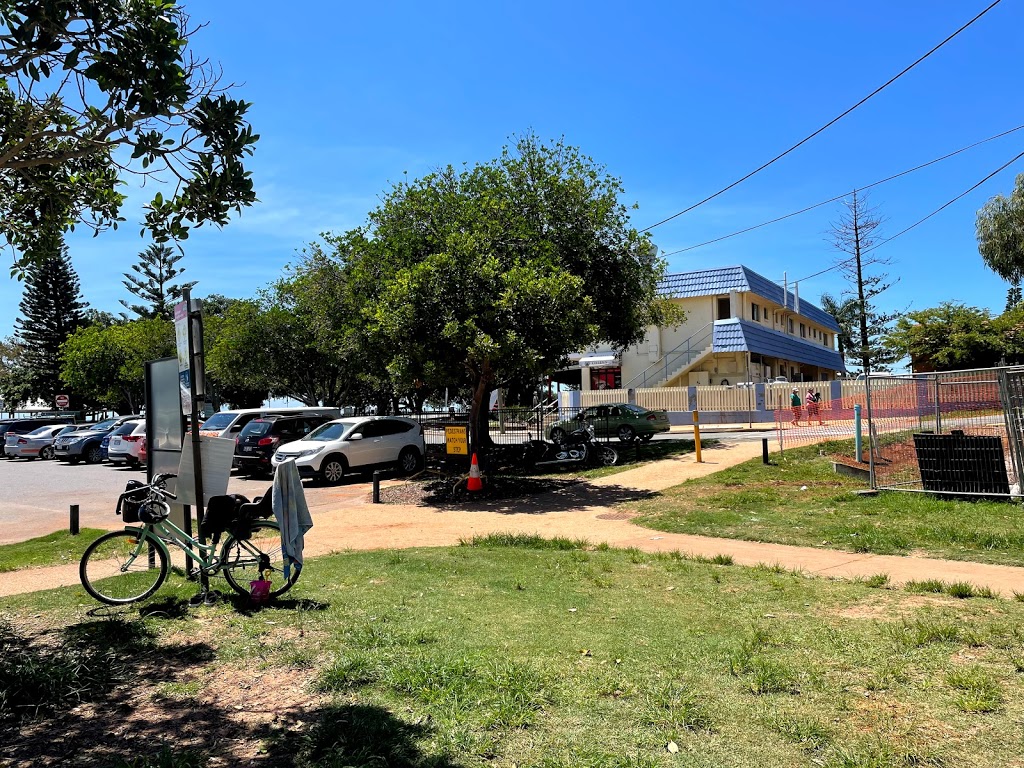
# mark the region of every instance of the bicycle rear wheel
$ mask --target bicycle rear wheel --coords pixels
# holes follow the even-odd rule
[[[298,573],[293,569],[290,573],[290,578],[285,580],[283,570],[283,558],[279,526],[277,522],[261,520],[252,523],[252,538],[239,540],[230,535],[224,544],[221,557],[221,567],[228,583],[238,594],[249,595],[251,589],[250,582],[259,579],[262,569],[269,568],[271,572],[270,578],[272,585],[270,596],[275,597],[285,593],[292,587],[298,577]]]
[[[128,529],[104,534],[87,547],[80,562],[79,574],[83,586],[90,595],[101,602],[112,605],[126,604],[146,599],[158,590],[168,575],[168,561],[166,552],[149,537],[145,537],[140,544],[141,531]]]

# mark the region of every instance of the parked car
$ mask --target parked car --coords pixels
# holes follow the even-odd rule
[[[304,438],[320,426],[329,420],[329,416],[317,415],[303,416],[269,416],[255,419],[246,424],[237,438],[233,463],[244,475],[273,474],[272,458],[276,450],[282,446]]]
[[[135,420],[126,422],[112,431],[104,439],[105,443],[109,437],[109,442],[107,450],[107,459],[113,464],[119,464],[124,463],[130,466],[138,466],[140,462],[139,454],[140,442],[146,434],[146,424],[144,420]]]
[[[254,419],[273,415],[282,416],[319,415],[334,420],[342,415],[339,408],[308,407],[286,407],[284,408],[264,408],[242,409],[231,411],[223,411],[215,413],[200,425],[200,432],[201,436],[237,438],[244,426]]]
[[[8,458],[25,458],[32,461],[37,458],[46,459],[54,458],[52,444],[56,436],[75,429],[75,425],[47,425],[23,434],[19,433],[7,432],[4,450]]]
[[[275,468],[288,459],[294,459],[301,476],[319,478],[330,484],[338,484],[348,473],[363,472],[382,467],[395,467],[404,474],[412,473],[422,468],[425,451],[424,431],[418,422],[408,418],[393,416],[351,417],[330,421],[320,426],[305,438],[281,447],[275,452],[272,463]]]
[[[138,456],[140,465],[145,466],[148,461],[148,445],[146,436],[144,434],[139,443],[139,454]]]
[[[74,419],[70,417],[33,417],[29,418],[0,420],[0,445],[5,446],[0,452],[0,457],[7,457],[6,440],[8,434],[25,434],[44,426],[74,424]]]
[[[560,421],[548,426],[545,431],[548,438],[555,442],[562,442],[566,435],[579,427],[581,422],[591,424],[597,437],[615,437],[624,442],[630,442],[636,439],[646,441],[651,439],[655,434],[670,431],[670,423],[667,413],[663,410],[652,410],[628,403],[613,403],[587,407],[574,418]]]
[[[127,421],[143,418],[137,414],[110,419],[91,425],[86,425],[86,429],[58,437],[53,444],[54,452],[57,459],[75,464],[83,460],[87,463],[94,464],[103,461],[101,442],[104,436]]]

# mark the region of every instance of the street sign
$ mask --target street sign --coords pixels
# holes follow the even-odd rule
[[[446,426],[445,431],[447,454],[453,454],[468,455],[468,428],[463,426]]]
[[[68,395],[64,394],[58,394],[55,399],[55,403],[56,407],[60,409],[67,409],[70,403],[70,399]]]

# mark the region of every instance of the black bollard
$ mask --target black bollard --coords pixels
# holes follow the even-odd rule
[[[78,504],[70,505],[70,525],[69,527],[71,535],[79,535],[80,531],[79,506]]]
[[[372,499],[372,503],[377,504],[381,503],[380,500],[380,484],[381,470],[375,470],[372,477],[373,481]]]
[[[763,464],[767,465],[770,463],[769,460],[768,438],[762,438],[762,458]]]

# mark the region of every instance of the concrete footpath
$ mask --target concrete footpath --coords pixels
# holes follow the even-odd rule
[[[506,532],[585,538],[593,544],[606,543],[614,547],[634,547],[646,552],[677,551],[690,555],[730,555],[737,565],[768,564],[828,577],[853,578],[885,573],[896,586],[910,580],[939,579],[948,582],[963,581],[1012,597],[1014,592],[1024,592],[1024,568],[917,557],[887,556],[660,532],[639,527],[631,522],[635,500],[693,478],[703,476],[761,455],[760,442],[733,442],[719,433],[720,445],[703,451],[704,463],[698,464],[692,455],[667,459],[539,497],[440,509],[429,507],[369,503],[368,493],[360,498],[326,499],[311,509],[315,526],[306,538],[306,557],[345,551],[450,546],[477,535]],[[0,596],[78,584],[77,564],[0,574]]]

